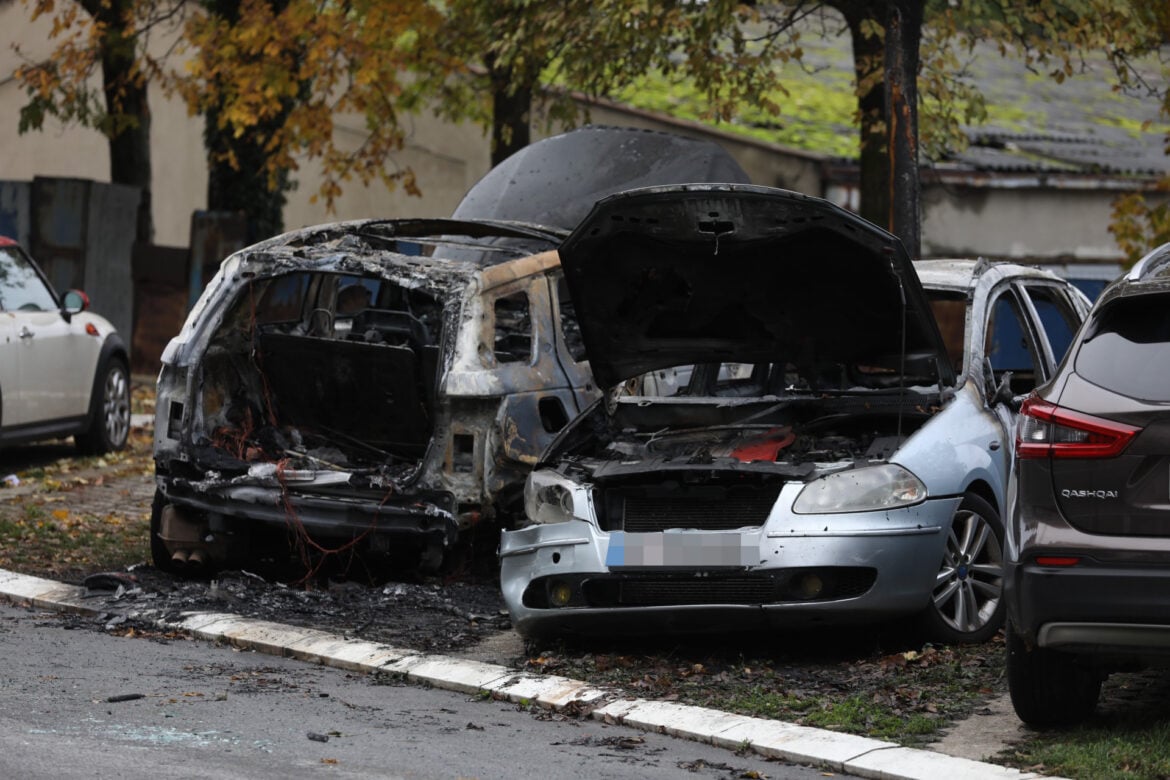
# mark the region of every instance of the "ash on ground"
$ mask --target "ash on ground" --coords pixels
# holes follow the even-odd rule
[[[472,580],[452,582],[388,582],[372,586],[346,581],[287,586],[245,571],[225,571],[208,580],[182,580],[144,564],[127,572],[101,573],[86,579],[86,599],[94,608],[112,615],[131,613],[143,619],[177,620],[183,612],[220,612],[321,630],[344,636],[413,649],[443,652],[469,648],[492,636],[509,631],[511,625],[496,583]]]

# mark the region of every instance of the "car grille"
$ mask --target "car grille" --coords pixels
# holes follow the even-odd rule
[[[602,528],[630,532],[655,532],[678,528],[705,530],[729,530],[744,527],[758,527],[764,524],[775,503],[780,491],[779,485],[729,487],[707,486],[643,489],[607,490],[603,503]]]
[[[761,604],[775,601],[776,583],[768,579],[738,578],[731,580],[682,582],[675,580],[659,580],[635,581],[619,583],[617,603],[624,606],[668,606],[692,604]]]
[[[626,575],[616,578],[601,577],[588,579],[581,584],[585,604],[591,607],[643,607],[729,604],[734,605],[759,605],[784,602],[833,600],[860,596],[871,588],[877,577],[872,568],[852,567],[827,567],[819,569],[801,569],[759,574],[713,577],[654,575]],[[801,576],[815,573],[821,580],[825,588],[815,597],[800,594]]]

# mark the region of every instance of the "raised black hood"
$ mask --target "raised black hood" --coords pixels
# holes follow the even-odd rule
[[[905,248],[893,235],[826,201],[779,189],[733,184],[694,184],[633,190],[602,199],[562,245],[560,253],[593,373],[601,386],[609,387],[652,370],[680,365],[719,362],[786,362],[816,370],[840,366],[914,367],[914,379],[953,384],[954,378],[937,327]]]

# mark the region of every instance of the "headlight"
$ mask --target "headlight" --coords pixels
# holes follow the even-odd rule
[[[538,471],[530,474],[525,486],[525,512],[529,521],[540,524],[548,524],[568,521],[574,517],[573,483],[550,471]]]
[[[813,481],[806,485],[793,504],[793,512],[800,514],[817,514],[841,512],[854,512],[887,509],[915,504],[925,500],[927,493],[925,485],[914,475],[903,467],[893,464],[884,464],[877,466],[862,467],[829,475]]]

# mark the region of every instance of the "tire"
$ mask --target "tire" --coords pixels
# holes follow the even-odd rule
[[[89,428],[83,433],[74,437],[77,447],[83,454],[96,455],[125,448],[130,428],[130,387],[128,367],[123,359],[115,357],[107,360],[96,375],[93,397],[91,403]]]
[[[922,616],[925,631],[931,640],[949,644],[982,643],[994,636],[1004,623],[1003,578],[1003,526],[997,511],[985,499],[968,492],[956,510],[947,537],[946,546],[929,604]]]
[[[1029,649],[1022,638],[1009,626],[1007,632],[1007,673],[1010,697],[1018,717],[1029,726],[1040,728],[1071,725],[1080,722],[1092,714],[1100,695],[1101,677],[1093,671],[1080,666],[1073,655],[1039,647]]]
[[[150,549],[153,566],[158,570],[169,573],[174,573],[174,565],[163,541],[160,536],[161,526],[161,513],[166,503],[165,498],[160,490],[156,489],[151,509],[150,532]]]

